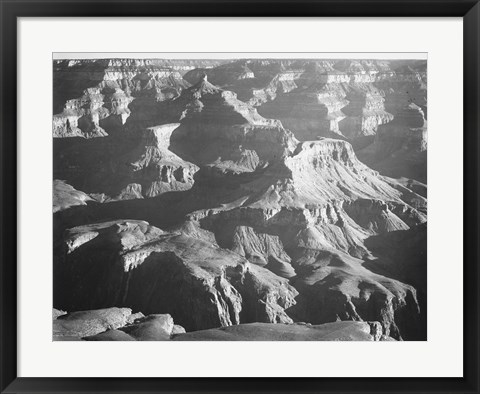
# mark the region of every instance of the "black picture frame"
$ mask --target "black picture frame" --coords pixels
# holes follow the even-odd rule
[[[0,0],[1,28],[1,130],[0,135],[1,157],[1,231],[0,242],[1,262],[0,387],[1,393],[108,393],[223,392],[227,393],[308,392],[335,393],[345,392],[384,393],[479,393],[479,294],[478,247],[479,164],[478,160],[479,144],[479,65],[480,47],[479,36],[480,6],[477,0],[328,0],[278,0],[274,1],[260,0],[178,0],[139,0],[86,1],[78,0],[36,0],[24,1]],[[17,375],[17,222],[17,18],[22,17],[109,17],[196,16],[277,17],[281,16],[312,17],[463,17],[464,81],[464,331],[464,378],[181,378],[24,378]]]

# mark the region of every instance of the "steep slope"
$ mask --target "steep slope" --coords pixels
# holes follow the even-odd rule
[[[54,307],[66,310],[92,309],[115,305],[127,306],[145,313],[168,313],[189,331],[256,321],[267,322],[292,322],[285,310],[295,304],[296,291],[285,280],[260,267],[251,265],[241,256],[229,251],[218,248],[215,244],[180,234],[166,233],[144,222],[136,221],[116,221],[74,228],[66,232],[63,243],[58,246],[56,263],[54,269]]]
[[[86,138],[99,137],[127,130],[143,129],[155,125],[155,113],[161,102],[177,97],[183,89],[189,86],[182,77],[184,71],[194,67],[190,61],[172,61],[157,59],[148,60],[130,59],[101,59],[97,60],[54,61],[54,137],[82,137]],[[215,65],[219,62],[202,61],[206,64]],[[131,115],[132,119],[126,122]]]
[[[54,145],[54,150],[59,152],[60,156],[54,164],[55,177],[64,178],[89,194],[91,198],[101,202],[132,199],[150,197],[154,197],[170,191],[182,191],[190,189],[194,182],[193,176],[198,169],[195,165],[180,158],[170,150],[170,140],[172,133],[180,124],[165,124],[139,131],[131,135],[120,135],[103,138],[102,142],[93,146],[81,139],[68,145],[63,144],[63,140]]]
[[[186,90],[172,104],[182,110],[180,120],[181,125],[172,135],[172,142],[171,149],[180,156],[212,172],[222,173],[227,172],[235,173],[252,172],[285,155],[294,145],[294,140],[291,133],[283,128],[279,121],[261,117],[253,107],[239,100],[235,93],[221,89],[209,82],[205,75],[197,84]]]
[[[100,120],[107,117],[109,114],[108,110],[104,107],[105,96],[101,92],[100,88],[90,88],[85,90],[80,98],[68,100],[65,104],[63,111],[59,114],[54,115],[53,120],[53,136],[57,138],[74,137],[81,137],[88,138],[103,137],[107,135],[104,129],[100,127]]]
[[[409,336],[409,328],[399,328],[395,321],[396,317],[406,313],[412,321],[418,321],[419,310],[414,288],[378,275],[362,267],[362,258],[372,258],[372,253],[364,243],[369,237],[394,231],[403,231],[426,221],[426,200],[410,191],[406,193],[399,184],[397,188],[357,160],[350,144],[344,141],[325,139],[318,141],[300,143],[292,154],[271,165],[255,180],[242,184],[236,195],[228,197],[235,202],[204,211],[200,210],[189,215],[190,225],[212,232],[221,247],[228,248],[244,256],[253,264],[267,268],[279,276],[291,279],[292,283],[301,284],[300,261],[308,261],[313,268],[316,260],[308,256],[324,253],[337,253],[342,264],[349,268],[341,269],[341,274],[331,275],[331,281],[324,281],[320,277],[315,280],[315,287],[322,295],[300,284],[297,288],[304,298],[303,304],[291,309],[295,318],[316,323],[345,319],[380,320],[387,334],[399,338],[403,335]],[[368,297],[373,296],[369,306],[354,314],[348,311],[351,306],[347,301],[358,296],[358,289],[368,283],[369,288]],[[332,306],[332,313],[315,314],[308,306],[323,304]],[[343,301],[338,301],[338,290],[331,290],[333,281],[342,287]]]
[[[367,240],[366,244],[374,253],[376,257],[365,262],[364,266],[370,270],[377,273],[403,282],[413,286],[416,290],[420,307],[423,312],[420,317],[420,322],[423,326],[416,332],[412,332],[412,336],[417,339],[422,339],[421,333],[426,331],[427,323],[427,316],[425,312],[427,311],[427,223],[426,223],[406,231],[397,231],[373,237]]]
[[[212,83],[226,90],[230,90],[237,94],[239,99],[253,106],[259,106],[267,102],[284,93],[291,91],[297,87],[296,81],[302,77],[303,70],[291,68],[292,60],[268,60],[247,59],[236,61],[208,69],[196,69],[189,72],[184,75],[184,79],[194,86],[206,75]]]
[[[149,128],[140,132],[141,137],[136,147],[119,157],[113,157],[110,163],[110,172],[94,179],[99,188],[104,187],[106,193],[109,189],[107,185],[111,184],[110,190],[117,192],[109,198],[118,199],[153,197],[171,191],[181,191],[190,189],[194,183],[193,176],[198,169],[195,165],[180,158],[170,150],[170,140],[172,133],[180,124],[167,124]]]
[[[239,60],[226,63],[213,68],[197,68],[188,72],[184,75],[184,79],[193,85],[198,83],[205,76],[207,76],[213,84],[220,86],[230,85],[242,80],[253,79],[255,78],[253,71],[249,68],[247,60]]]
[[[255,322],[280,323],[303,321],[317,325],[342,320],[358,321],[363,330],[367,321],[378,321],[383,335],[400,339],[426,339],[426,253],[419,253],[426,244],[426,126],[426,62],[401,61],[249,59],[220,63],[159,62],[112,60],[58,66],[79,76],[78,81],[62,76],[66,94],[77,94],[54,119],[54,178],[59,179],[54,186],[55,307],[70,311],[112,307],[128,307],[149,314],[170,314],[189,331],[208,329]],[[205,333],[205,338],[243,338],[250,333],[248,326],[235,331],[216,330]],[[265,327],[275,337],[295,335]],[[126,338],[114,329],[106,338]],[[145,322],[146,337],[151,323]]]
[[[305,248],[296,251],[300,258],[294,259],[297,275],[291,283],[297,288],[304,298],[296,312],[300,316],[308,316],[309,321],[313,324],[320,322],[342,320],[378,320],[384,328],[384,334],[399,339],[403,338],[412,339],[416,338],[421,326],[421,313],[416,291],[413,287],[388,277],[376,274],[365,268],[362,261],[340,252]]]
[[[186,72],[199,67],[215,67],[223,62],[219,60],[197,59],[193,60],[185,59],[170,60],[166,59],[138,59],[119,58],[115,59],[88,59],[66,60],[54,60],[53,65],[54,77],[53,81],[54,87],[54,114],[60,111],[65,101],[78,97],[86,89],[105,82],[113,82],[122,87],[135,90],[141,84],[141,79],[136,77],[140,74],[147,74],[152,76],[154,80],[161,80],[172,76],[179,84],[183,84],[182,77]]]
[[[346,139],[352,142],[355,146],[364,147],[370,143],[379,126],[391,122],[400,108],[410,102],[414,102],[426,107],[426,80],[425,63],[421,61],[404,64],[400,61],[340,60],[335,61],[315,60],[295,62],[296,71],[303,70],[300,77],[295,80],[295,87],[284,94],[276,95],[259,107],[260,114],[281,120],[285,127],[291,129],[299,140],[312,140],[320,136]]]
[[[58,159],[55,163],[55,176],[65,179],[73,185],[90,194],[100,201],[149,197],[153,197],[169,191],[184,191],[192,187],[194,173],[201,167],[202,175],[223,177],[225,173],[241,174],[263,169],[270,163],[285,155],[294,148],[296,142],[289,131],[283,128],[279,121],[262,118],[253,107],[237,99],[235,94],[212,85],[206,78],[190,88],[185,89],[179,97],[164,103],[161,112],[139,103],[141,110],[132,112],[125,124],[126,133],[114,133],[104,138],[98,143],[90,144],[78,139],[72,142],[55,139],[54,144]],[[176,124],[154,124],[163,120],[176,120]],[[136,118],[143,110],[149,114],[148,118]],[[140,125],[150,125],[145,130]]]
[[[376,169],[385,175],[397,178],[402,176],[426,183],[427,177],[426,167],[427,155],[427,123],[424,112],[418,105],[411,103],[404,108],[395,118],[391,123],[379,127],[373,143],[358,153],[361,160],[371,167]]]
[[[170,124],[149,128],[143,133],[141,142],[127,157],[123,158],[124,161],[130,163],[129,170],[133,172],[134,179],[140,177],[139,183],[144,185],[142,189],[146,189],[145,195],[149,197],[155,196],[169,190],[188,190],[193,184],[193,175],[199,168],[193,164],[186,162],[169,150],[171,134],[180,124]]]

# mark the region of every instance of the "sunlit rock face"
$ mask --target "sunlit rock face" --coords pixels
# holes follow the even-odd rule
[[[72,315],[58,324],[60,336],[89,340],[265,340],[293,340],[294,335],[309,340],[426,340],[427,122],[427,82],[425,60],[248,59],[216,60],[107,59],[59,61],[54,63],[54,185],[54,308]],[[109,327],[95,323],[95,332],[82,332],[99,313],[114,317],[125,312],[127,317]]]
[[[100,93],[100,89],[94,88],[88,88],[79,99],[68,100],[65,105],[63,112],[54,116],[54,137],[82,137],[87,138],[102,137],[107,135],[105,131],[99,125],[101,119],[105,118],[108,114],[108,110],[103,107],[104,103],[104,95]]]
[[[56,92],[54,99],[54,137],[82,137],[87,138],[104,136],[124,129],[125,122],[132,113],[136,118],[131,127],[135,127],[154,116],[150,113],[158,102],[172,99],[178,96],[182,89],[190,85],[181,77],[184,73],[196,68],[197,63],[186,60],[168,61],[157,59],[148,60],[138,59],[107,59],[103,60],[88,60],[54,61],[54,88]],[[200,63],[208,67],[220,64],[216,61],[204,61]],[[129,105],[136,99],[139,103],[133,104],[133,112]],[[106,125],[105,130],[99,126],[100,121]],[[140,126],[153,126],[143,124]]]
[[[359,61],[344,60],[340,61],[325,61],[305,62],[301,65],[304,71],[301,78],[296,79],[296,87],[285,94],[277,96],[260,108],[260,114],[280,119],[286,127],[292,129],[299,140],[313,140],[320,136],[340,138],[344,138],[363,147],[370,142],[380,125],[386,124],[393,120],[398,108],[408,101],[424,105],[426,101],[426,63],[421,61],[406,65],[399,61]]]
[[[256,109],[250,105],[239,100],[236,93],[221,89],[209,82],[206,75],[199,82],[184,91],[174,104],[181,108],[180,125],[172,136],[172,150],[182,157],[187,157],[196,164],[203,166],[212,173],[216,172],[221,173],[230,172],[235,173],[252,172],[260,168],[264,168],[271,163],[286,155],[294,148],[296,141],[290,131],[286,130],[278,120],[267,119],[259,115]]]
[[[187,190],[193,186],[193,177],[198,167],[191,163],[185,161],[169,150],[170,144],[170,139],[172,134],[179,124],[168,124],[146,129],[143,133],[139,145],[126,156],[122,158],[124,162],[128,162],[129,166],[126,175],[131,177],[133,182],[143,185],[145,196],[149,197],[153,197],[167,191]]]
[[[176,233],[168,233],[140,221],[116,221],[72,228],[66,233],[63,245],[64,257],[56,262],[57,281],[63,283],[56,288],[56,298],[63,299],[63,309],[97,309],[109,304],[121,303],[146,313],[162,313],[167,310],[187,331],[259,321],[277,323],[293,322],[284,310],[294,305],[298,293],[286,280],[275,275],[267,269],[252,265],[240,255],[220,248],[213,243]],[[93,259],[84,258],[97,249]],[[103,250],[97,250],[99,242]],[[73,278],[73,274],[80,276]],[[201,314],[195,313],[199,309]]]
[[[186,333],[185,328],[175,323],[170,314],[153,314],[146,316],[142,312],[132,313],[131,308],[105,308],[70,313],[53,309],[53,341],[167,341],[171,340],[180,341],[196,341],[203,340],[226,341],[243,341],[247,340],[262,341],[394,341],[396,340],[382,333],[382,325],[378,321],[364,322],[347,321],[314,325],[307,323],[243,323],[225,327],[201,330]]]
[[[82,205],[86,205],[86,202],[90,201],[93,199],[85,193],[75,189],[70,185],[61,180],[53,180],[53,213],[67,209],[73,206]]]

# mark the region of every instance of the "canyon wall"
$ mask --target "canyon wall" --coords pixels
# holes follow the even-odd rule
[[[54,308],[71,312],[119,307],[152,315],[169,315],[189,333],[200,332],[187,338],[221,338],[215,328],[238,326],[231,334],[245,336],[244,324],[321,325],[340,321],[375,322],[376,337],[412,340],[426,340],[426,252],[427,211],[426,189],[427,105],[426,61],[416,60],[320,60],[298,59],[188,60],[109,59],[54,61]],[[106,332],[104,338],[128,338],[129,333],[163,327],[165,318],[151,318]],[[409,275],[403,267],[409,266],[416,274]]]

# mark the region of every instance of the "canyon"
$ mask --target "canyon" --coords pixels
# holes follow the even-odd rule
[[[339,340],[390,341],[427,339],[427,73],[426,60],[266,59],[79,59],[53,62],[53,276],[53,340],[119,341],[148,340]]]

